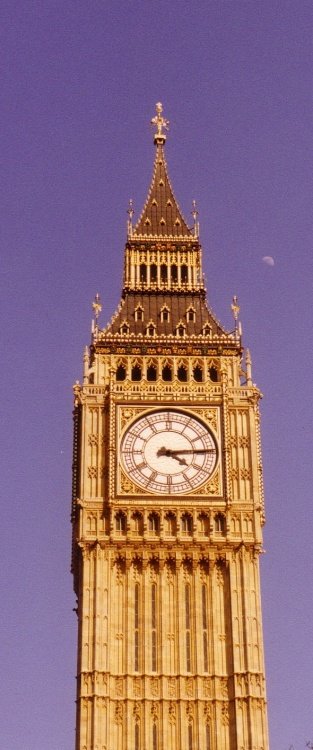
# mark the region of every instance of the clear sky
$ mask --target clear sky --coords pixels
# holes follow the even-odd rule
[[[312,411],[312,136],[313,4],[302,0],[157,0],[1,0],[1,146],[2,150],[1,217],[1,349],[2,353],[1,464],[1,618],[0,747],[9,750],[74,750],[76,630],[70,566],[71,418],[73,381],[81,377],[83,347],[90,342],[91,303],[97,290],[103,301],[102,324],[107,322],[119,301],[128,201],[132,196],[138,217],[151,179],[154,150],[149,122],[160,100],[171,125],[165,152],[176,197],[189,222],[192,198],[197,198],[209,301],[224,326],[232,328],[230,305],[233,294],[238,294],[245,345],[251,349],[254,379],[263,391],[262,427],[267,519],[261,564],[271,750],[301,750],[313,735],[313,676]]]

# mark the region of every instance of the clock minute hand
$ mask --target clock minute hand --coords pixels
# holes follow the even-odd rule
[[[163,456],[170,457],[176,460],[181,464],[183,465],[187,465],[187,463],[185,459],[181,459],[175,454],[179,452],[178,451],[174,451],[170,449],[166,449],[165,447],[161,447],[157,452],[157,457],[161,457]]]
[[[213,449],[182,449],[174,450],[170,451],[170,455],[177,454],[199,454],[210,453],[214,453],[216,452],[215,448],[211,448]]]

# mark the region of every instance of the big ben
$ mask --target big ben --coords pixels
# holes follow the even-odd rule
[[[264,513],[259,421],[260,391],[252,381],[250,354],[242,345],[236,296],[233,301],[234,330],[227,332],[210,309],[203,280],[197,209],[193,205],[193,227],[188,226],[179,207],[169,179],[165,156],[167,122],[159,102],[153,119],[155,152],[153,175],[145,205],[136,223],[130,202],[124,260],[123,286],[120,304],[105,329],[99,325],[100,298],[94,301],[95,319],[91,344],[84,354],[83,382],[74,386],[74,442],[72,514],[74,587],[77,597],[78,633],[76,750],[268,750],[268,745],[259,569]]]

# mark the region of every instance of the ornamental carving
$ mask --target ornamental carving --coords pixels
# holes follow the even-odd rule
[[[94,466],[89,466],[88,469],[88,477],[91,478],[97,478],[97,468]]]
[[[141,682],[140,678],[136,677],[134,678],[133,679],[133,690],[134,696],[139,697],[141,696]]]
[[[176,722],[176,704],[172,701],[170,701],[168,709],[168,712],[169,722],[172,724]]]
[[[245,448],[249,446],[249,438],[246,436],[240,436],[239,439],[239,445],[241,448]]]
[[[185,689],[187,696],[192,697],[193,697],[194,691],[194,682],[193,678],[186,678],[185,683]]]
[[[241,468],[240,473],[240,475],[241,479],[248,480],[251,478],[251,474],[250,469],[246,468]]]
[[[116,703],[115,708],[115,721],[117,724],[121,724],[123,721],[123,704],[119,702],[120,703]]]
[[[121,471],[120,473],[121,489],[122,493],[127,494],[135,494],[139,491],[135,484],[130,481],[128,477]]]
[[[96,434],[90,433],[88,437],[88,444],[91,446],[97,446],[98,444],[98,437]]]
[[[123,678],[119,677],[118,676],[115,680],[115,692],[116,696],[121,697],[123,694]]]
[[[215,431],[216,433],[218,430],[218,422],[217,413],[218,415],[217,409],[209,409],[193,408],[193,412],[197,413],[197,414],[205,420]]]
[[[153,701],[151,705],[151,715],[154,721],[156,721],[158,718],[158,709],[159,711],[158,703],[155,701]]]
[[[129,407],[121,409],[121,426],[123,430],[124,426],[141,410],[134,408],[127,408]]]
[[[139,701],[135,701],[133,708],[133,715],[136,722],[137,722],[140,720],[141,714],[141,704]]]
[[[238,470],[237,468],[231,468],[229,473],[232,480],[238,480],[239,475]]]
[[[159,682],[158,678],[151,678],[150,681],[150,690],[152,695],[156,697],[159,693]]]
[[[211,717],[212,716],[211,705],[210,703],[205,703],[203,711],[205,720],[206,723],[210,723]]]
[[[220,685],[221,695],[226,698],[228,697],[228,689],[227,678],[221,677],[220,680]]]
[[[206,680],[205,678],[203,685],[203,689],[205,697],[211,697],[211,682],[209,678],[207,678]]]
[[[221,712],[221,716],[223,725],[226,726],[229,724],[229,713],[228,706],[227,704],[223,704]]]
[[[190,723],[193,721],[194,715],[194,705],[192,702],[188,701],[186,707],[186,715],[188,723]]]
[[[221,494],[220,489],[219,478],[218,471],[213,478],[207,483],[202,487],[190,494],[196,495],[199,495],[216,496]]]
[[[168,678],[168,690],[169,696],[173,698],[176,697],[176,679],[174,678]]]

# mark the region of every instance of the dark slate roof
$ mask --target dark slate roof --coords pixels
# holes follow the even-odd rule
[[[193,237],[192,231],[187,225],[176,200],[169,180],[165,158],[163,144],[157,144],[153,175],[151,184],[146,202],[140,218],[133,230],[132,237],[140,236],[149,237],[153,236],[168,237]]]
[[[127,323],[129,327],[129,334],[146,334],[147,325],[152,322],[156,325],[155,335],[175,335],[177,326],[182,322],[186,327],[186,336],[201,335],[205,324],[209,324],[213,334],[221,335],[225,333],[224,328],[220,325],[207,305],[204,292],[193,293],[147,293],[127,292],[121,302],[120,307],[105,330],[104,333],[119,333],[123,323]],[[195,311],[195,322],[187,321],[189,307]],[[162,308],[167,308],[169,312],[169,321],[162,321]],[[143,320],[136,320],[136,309],[141,308],[143,312]]]

